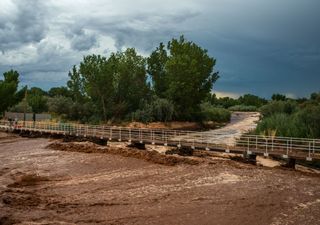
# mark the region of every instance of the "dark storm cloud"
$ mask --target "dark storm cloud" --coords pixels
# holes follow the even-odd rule
[[[66,35],[71,41],[71,48],[77,51],[83,51],[88,50],[97,45],[97,38],[95,34],[91,34],[87,33],[84,29],[80,28],[76,28],[76,30],[74,26],[74,29],[67,31]]]
[[[14,49],[26,44],[31,43],[38,42],[45,37],[46,31],[47,30],[45,21],[46,9],[41,0],[30,0],[26,1],[16,0],[13,2],[16,8],[15,14],[10,17],[1,17],[0,24],[0,48],[2,52],[7,50]]]
[[[186,0],[173,3],[169,0],[155,1],[143,0],[131,1],[125,0],[119,1],[103,0],[74,2],[69,0],[53,1],[0,0],[0,73],[12,68],[18,69],[23,74],[22,82],[47,87],[65,84],[68,71],[74,64],[78,64],[85,54],[106,54],[128,47],[134,47],[142,54],[146,55],[161,42],[165,42],[184,33],[187,38],[207,49],[209,53],[217,59],[217,67],[221,76],[214,88],[218,92],[233,95],[252,93],[268,97],[274,92],[304,96],[313,91],[319,91],[320,75],[320,32],[318,28],[320,1],[316,0],[303,1],[299,0],[248,0],[244,1],[234,0],[221,1],[215,0]]]
[[[199,15],[198,13],[186,10],[173,15],[169,14],[164,17],[160,14],[159,15],[155,14],[152,15],[147,13],[143,15],[135,15],[116,17],[112,17],[103,19],[95,17],[83,20],[77,24],[73,24],[71,30],[77,32],[73,32],[73,35],[77,33],[83,27],[87,29],[92,30],[98,33],[112,37],[115,41],[115,46],[117,50],[121,50],[124,47],[134,47],[145,52],[150,51],[161,42],[165,41],[175,35],[179,35],[190,29],[183,27],[177,30],[177,26]]]

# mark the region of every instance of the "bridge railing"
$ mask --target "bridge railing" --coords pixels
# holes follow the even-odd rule
[[[211,149],[219,149],[227,152],[231,151],[253,153],[260,153],[266,156],[271,155],[279,155],[285,158],[293,157],[300,158],[304,158],[311,161],[313,158],[320,159],[320,139],[297,138],[272,136],[250,135],[243,135],[234,141],[227,143],[221,141],[225,134],[179,130],[159,129],[135,128],[97,125],[89,125],[70,123],[58,123],[42,121],[43,122],[21,121],[17,123],[1,120],[0,127],[9,129],[13,129],[52,133],[67,134],[78,136],[106,138],[110,140],[125,141],[132,141],[144,143],[169,145],[172,146],[187,146],[192,148]]]
[[[247,150],[248,152],[252,151],[256,152],[260,152],[267,156],[267,155],[272,154],[282,155],[283,158],[288,158],[289,156],[293,156],[297,158],[302,158],[306,156],[307,160],[311,160],[313,158],[320,158],[320,139],[297,138],[289,137],[266,136],[246,135],[242,135],[237,141],[237,146]]]

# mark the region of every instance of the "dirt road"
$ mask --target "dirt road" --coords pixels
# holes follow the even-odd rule
[[[111,154],[101,153],[86,153],[59,151],[45,148],[51,142],[47,139],[31,139],[2,137],[0,143],[0,224],[220,224],[239,224],[272,225],[285,224],[320,224],[320,176],[281,169],[269,169],[241,163],[223,158],[202,159],[201,163],[197,165],[181,164],[174,166],[161,165],[138,159]]]

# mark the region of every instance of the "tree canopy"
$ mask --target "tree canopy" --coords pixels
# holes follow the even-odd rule
[[[207,51],[194,43],[186,40],[182,35],[179,39],[173,39],[168,43],[166,47],[161,43],[158,48],[154,51],[148,59],[148,71],[152,78],[154,92],[161,97],[164,97],[173,102],[176,112],[177,118],[184,120],[193,120],[196,116],[197,111],[199,111],[201,102],[205,100],[211,91],[214,83],[218,78],[218,72],[214,71],[216,60],[208,55]]]
[[[19,73],[17,71],[11,70],[3,74],[4,78],[4,80],[0,80],[0,100],[1,98],[0,105],[0,113],[2,113],[10,107],[16,104],[23,99],[23,94],[20,92],[18,92],[19,77]]]

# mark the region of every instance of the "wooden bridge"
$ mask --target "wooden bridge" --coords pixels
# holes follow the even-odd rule
[[[180,148],[184,147],[212,151],[243,154],[256,156],[259,155],[279,157],[285,159],[297,159],[309,161],[320,160],[320,139],[313,139],[286,137],[270,136],[248,135],[243,135],[239,138],[235,140],[234,144],[225,144],[221,142],[222,134],[212,134],[209,132],[200,132],[179,130],[159,129],[154,129],[134,128],[96,125],[90,125],[67,123],[37,122],[21,122],[17,123],[5,121],[0,121],[0,128],[5,130],[37,133],[56,134],[69,136],[90,137],[114,141],[145,144],[171,146]]]

